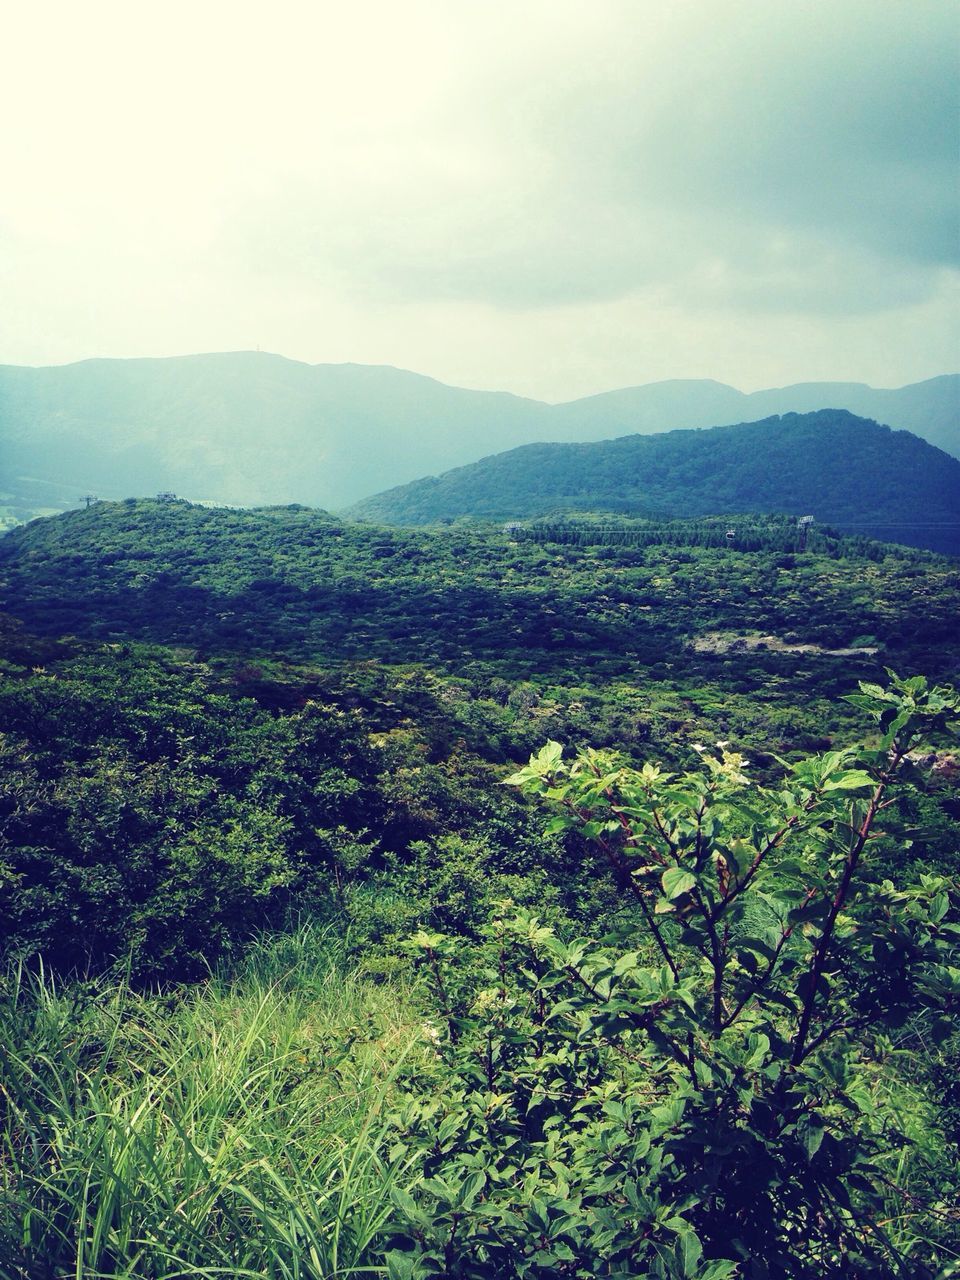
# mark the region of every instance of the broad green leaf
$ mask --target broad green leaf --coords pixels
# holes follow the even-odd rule
[[[665,895],[670,899],[674,899],[682,894],[690,892],[696,885],[696,877],[690,872],[682,868],[674,867],[665,871],[660,879]]]
[[[697,1273],[698,1264],[702,1255],[702,1245],[695,1232],[689,1227],[680,1232],[677,1248],[678,1260],[684,1277],[694,1277]]]
[[[818,1117],[803,1115],[798,1121],[796,1127],[797,1135],[805,1149],[808,1160],[812,1160],[822,1144],[825,1134],[823,1124]]]
[[[823,791],[852,790],[859,790],[872,787],[877,784],[870,774],[860,770],[850,770],[840,774],[834,775],[823,782]]]

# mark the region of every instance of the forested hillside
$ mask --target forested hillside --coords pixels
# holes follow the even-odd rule
[[[948,898],[960,865],[954,682],[960,667],[960,573],[956,561],[815,526],[801,547],[793,519],[693,520],[570,519],[503,527],[379,528],[296,506],[242,512],[130,499],[34,522],[0,540],[0,931],[11,967],[0,985],[0,1276],[127,1274],[140,1280],[195,1274],[322,1277],[376,1270],[394,1280],[659,1276],[660,1280],[936,1276],[958,1252],[958,1162],[956,911]],[[884,667],[930,678],[897,682]]]
[[[547,738],[681,763],[694,740],[746,741],[761,769],[849,734],[852,714],[835,700],[889,667],[950,679],[960,667],[960,573],[954,561],[814,529],[803,552],[790,520],[756,521],[731,543],[725,522],[571,522],[512,529],[469,527],[431,531],[373,528],[298,507],[245,512],[203,509],[183,502],[128,502],[97,505],[19,529],[0,542],[0,578],[8,660],[3,722],[24,787],[45,796],[38,808],[12,803],[19,784],[8,783],[15,843],[31,845],[28,863],[8,872],[7,929],[53,956],[105,958],[136,936],[139,966],[192,967],[255,923],[316,892],[331,868],[406,859],[418,839],[479,841],[498,866],[516,864],[517,834],[527,821],[497,785],[497,766],[523,760]],[[76,842],[78,880],[64,879],[62,852]],[[55,881],[36,880],[50,853],[58,849]],[[944,813],[930,847],[946,857]]]
[[[631,432],[645,433],[752,420],[772,413],[841,407],[911,431],[955,455],[960,455],[960,379],[952,375],[893,390],[877,390],[859,384],[815,383],[746,395],[716,382],[688,381],[653,384],[555,406],[508,394],[462,389],[395,368],[358,365],[309,365],[261,352],[237,352],[162,359],[94,360],[52,368],[0,367],[0,526],[80,504],[88,493],[111,499],[173,491],[189,498],[245,505],[296,501],[338,509],[372,493],[533,441],[591,441]]]
[[[954,561],[814,529],[805,554],[797,555],[799,533],[792,519],[749,520],[729,539],[727,522],[638,522],[635,539],[607,536],[602,523],[581,525],[582,538],[540,536],[537,525],[516,531],[470,526],[426,531],[366,526],[300,507],[244,511],[212,510],[178,502],[130,501],[98,504],[16,530],[0,542],[0,578],[5,609],[40,634],[185,645],[210,653],[273,654],[334,661],[424,662],[461,673],[484,661],[513,676],[548,678],[552,673],[616,672],[689,660],[693,641],[707,633],[769,633],[829,649],[878,644],[892,664],[924,665],[934,674],[947,671],[960,643],[953,627],[958,569]]]
[[[468,516],[490,519],[521,519],[561,511],[612,511],[681,516],[787,511],[816,517],[850,531],[953,553],[960,553],[960,462],[905,431],[898,432],[844,412],[832,410],[696,431],[676,431],[652,437],[635,435],[593,444],[527,446],[366,499],[351,510],[355,516],[409,525]]]

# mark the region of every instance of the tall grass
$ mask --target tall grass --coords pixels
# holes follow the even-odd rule
[[[865,1081],[873,1096],[876,1117],[900,1135],[900,1143],[880,1163],[885,1181],[887,1215],[879,1225],[904,1257],[936,1257],[942,1269],[937,1271],[938,1280],[960,1275],[960,1174],[943,1134],[951,1128],[951,1117],[939,1114],[924,1076],[934,1072],[953,1074],[957,1057],[955,1043],[950,1051],[925,1039],[922,1019],[916,1019],[879,1053]]]
[[[373,988],[346,972],[328,938],[311,927],[256,946],[238,975],[167,994],[138,995],[121,983],[59,985],[49,977],[14,973],[0,995],[0,1274],[3,1280],[118,1277],[138,1280],[174,1280],[178,1277],[264,1277],[268,1280],[315,1280],[380,1271],[374,1263],[391,1209],[391,1188],[409,1185],[413,1171],[388,1155],[384,1112],[398,1077],[422,1054],[418,1022],[409,993],[396,985]]]

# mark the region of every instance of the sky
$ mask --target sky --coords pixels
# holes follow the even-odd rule
[[[891,387],[958,369],[958,191],[960,115],[960,6],[953,0],[356,0],[273,0],[269,6],[240,0],[33,0],[6,10],[0,59],[0,364],[52,364],[99,356],[155,356],[259,348],[308,361],[392,364],[463,386],[502,389],[553,401],[668,378],[714,378],[748,390],[806,380],[853,380]]]

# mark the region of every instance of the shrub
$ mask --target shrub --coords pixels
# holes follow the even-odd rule
[[[506,909],[488,928],[487,971],[457,976],[455,943],[423,930],[414,941],[436,986],[438,1011],[446,1023],[438,1096],[412,1100],[398,1119],[398,1150],[419,1150],[424,1176],[415,1193],[396,1193],[403,1224],[394,1238],[389,1274],[397,1280],[433,1277],[645,1276],[697,1280],[934,1275],[957,1245],[960,1220],[949,1203],[949,1162],[939,1159],[943,1184],[907,1185],[903,1110],[890,1104],[896,1089],[875,1070],[894,1038],[912,1026],[934,1043],[951,1035],[945,1012],[960,1005],[960,970],[950,963],[960,928],[950,920],[946,882],[927,875],[911,888],[872,884],[862,875],[881,813],[890,805],[920,735],[958,715],[954,692],[893,677],[888,688],[865,684],[851,700],[874,719],[878,733],[871,747],[830,752],[792,764],[776,788],[752,785],[746,760],[723,744],[700,751],[701,769],[681,774],[623,767],[611,754],[587,751],[568,764],[552,742],[509,781],[557,810],[549,829],[580,829],[602,847],[617,885],[637,904],[637,941],[629,952],[560,937],[531,912]]]

